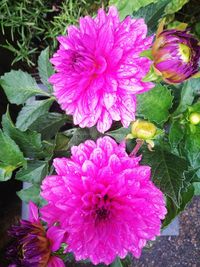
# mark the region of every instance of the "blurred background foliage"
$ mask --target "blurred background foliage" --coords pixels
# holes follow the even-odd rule
[[[163,14],[165,15],[170,26],[175,25],[180,22],[186,22],[191,29],[193,33],[200,37],[200,5],[199,0],[173,0],[169,1],[163,0],[109,0],[111,1],[105,0],[64,0],[33,0],[0,0],[0,22],[1,24],[0,33],[3,37],[1,40],[1,46],[10,51],[14,55],[12,63],[20,62],[20,64],[24,62],[23,66],[35,67],[39,53],[47,46],[49,46],[51,54],[57,45],[56,37],[59,35],[66,34],[67,28],[68,25],[77,23],[80,16],[90,15],[94,15],[99,7],[106,7],[110,4],[116,5],[120,11],[121,17],[125,17],[132,10],[133,15],[139,8],[158,3],[159,7],[156,13],[164,12]],[[157,17],[161,17],[159,13]]]
[[[50,46],[51,50],[55,49],[57,44],[56,37],[66,33],[67,26],[71,24],[76,24],[80,16],[93,15],[100,6],[108,6],[108,0],[78,0],[80,1],[72,0],[33,0],[35,1],[27,0],[0,0],[0,12],[1,34],[5,37],[1,45],[12,52],[14,56],[13,64],[19,61],[23,61],[30,66],[35,66],[39,52],[47,46]]]

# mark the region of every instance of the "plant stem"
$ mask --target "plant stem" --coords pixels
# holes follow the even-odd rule
[[[141,147],[144,143],[144,140],[138,139],[137,138],[136,143],[137,143],[133,150],[132,151],[129,156],[131,157],[135,157],[137,153]]]

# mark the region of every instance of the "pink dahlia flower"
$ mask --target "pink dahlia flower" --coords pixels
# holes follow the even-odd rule
[[[156,235],[160,235],[161,220],[165,218],[166,211],[163,193],[150,181],[151,170],[149,166],[139,166],[140,157],[132,158],[128,156],[123,145],[118,145],[114,140],[109,137],[98,138],[96,143],[90,140],[77,146],[72,147],[71,151],[72,155],[70,159],[64,158],[58,158],[54,159],[54,164],[57,174],[53,176],[49,176],[44,179],[42,186],[42,195],[49,203],[41,209],[43,219],[51,225],[58,222],[63,230],[69,232],[65,241],[68,245],[68,252],[73,252],[77,260],[89,259],[95,264],[101,263],[110,264],[118,256],[123,259],[130,251],[136,258],[140,257],[141,251],[148,240],[154,240]]]
[[[55,67],[57,73],[51,76],[50,81],[54,86],[54,93],[63,110],[68,114],[73,115],[74,123],[80,125],[80,127],[91,127],[97,124],[97,127],[100,132],[104,132],[110,128],[113,120],[122,122],[125,128],[135,119],[136,99],[135,95],[146,91],[153,87],[153,83],[143,82],[142,80],[149,70],[151,63],[149,59],[140,56],[141,52],[149,48],[152,42],[152,37],[146,37],[147,33],[147,27],[143,19],[132,19],[128,16],[124,21],[120,22],[116,7],[110,7],[107,15],[104,10],[100,9],[96,18],[94,19],[89,16],[80,19],[80,27],[70,26],[68,29],[68,36],[63,36],[59,37],[60,47],[51,60]]]

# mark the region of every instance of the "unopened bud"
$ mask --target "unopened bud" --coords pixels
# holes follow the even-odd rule
[[[131,129],[131,133],[134,138],[136,138],[144,140],[148,140],[152,139],[155,135],[157,130],[156,126],[152,123],[147,121],[143,121],[137,120],[132,125]]]
[[[189,117],[189,120],[191,124],[196,125],[200,123],[200,114],[196,112],[192,113],[191,113]]]
[[[169,30],[165,30],[159,33],[153,45],[152,51],[153,59],[154,63],[153,64],[155,72],[162,76],[165,81],[169,83],[180,83],[189,78],[195,75],[197,75],[199,67],[200,51],[200,46],[198,40],[191,34],[186,31],[182,31],[174,29]]]

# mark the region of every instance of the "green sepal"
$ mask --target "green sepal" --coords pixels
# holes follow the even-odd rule
[[[152,64],[148,73],[146,75],[142,80],[144,82],[154,82],[152,81],[156,82],[160,82],[162,79],[161,80],[161,76],[158,75],[155,70],[153,66]]]
[[[140,57],[145,57],[151,59],[149,60],[153,60],[152,50],[150,49],[146,50],[144,50],[144,51],[140,53]]]

